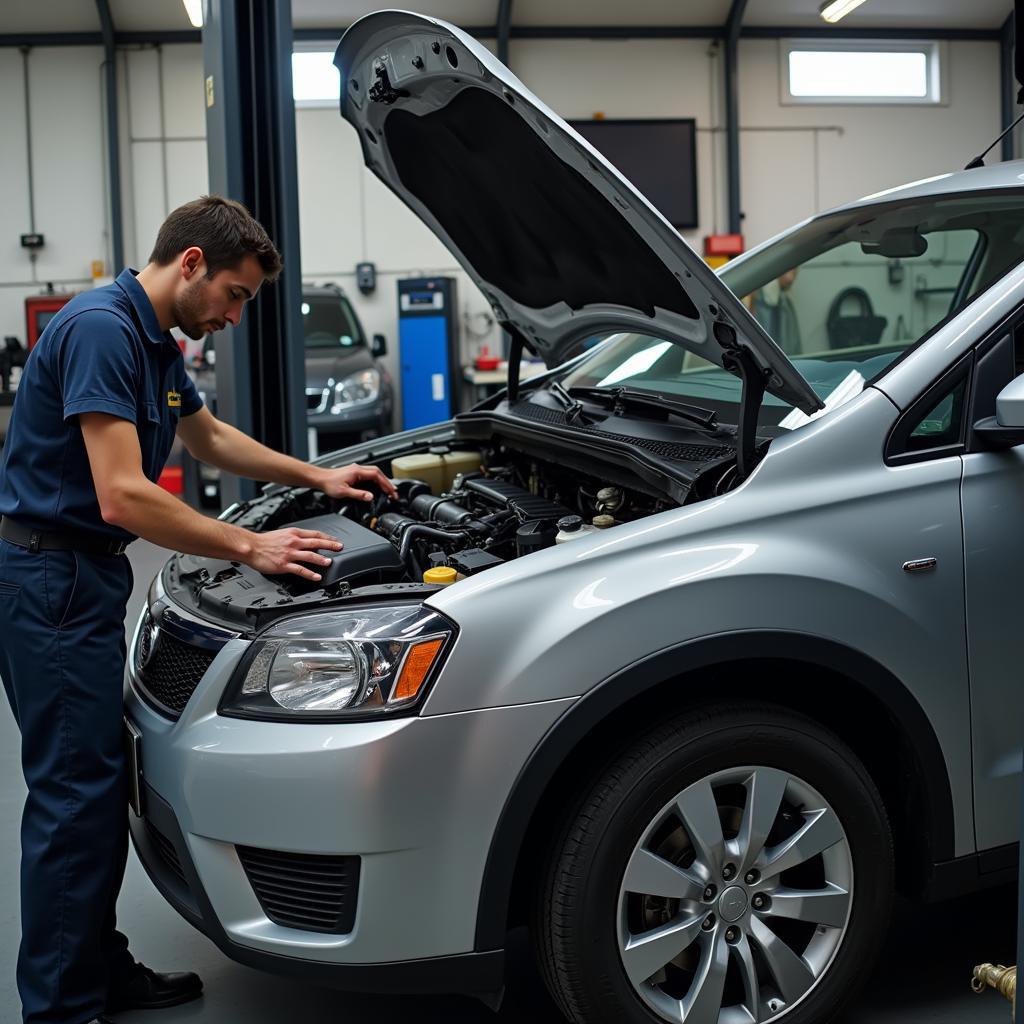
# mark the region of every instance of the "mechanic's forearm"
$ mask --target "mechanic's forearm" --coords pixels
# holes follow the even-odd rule
[[[218,421],[215,431],[205,452],[195,453],[198,458],[224,471],[250,479],[266,481],[288,486],[318,486],[322,470],[300,460],[276,451],[254,440],[229,424]]]
[[[246,560],[253,552],[253,534],[246,530],[203,516],[155,484],[144,478],[118,488],[101,512],[105,520],[155,544],[178,551],[215,558]]]

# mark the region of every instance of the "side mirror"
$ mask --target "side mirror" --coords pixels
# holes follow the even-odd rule
[[[998,450],[1005,450],[1024,443],[1024,374],[1016,378],[1004,387],[997,397],[996,404],[997,413],[995,417],[988,417],[975,423],[974,432],[986,447]]]
[[[387,343],[384,335],[379,333],[372,336],[371,353],[376,358],[383,357],[387,352]]]

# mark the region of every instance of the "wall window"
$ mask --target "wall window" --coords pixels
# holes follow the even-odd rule
[[[920,42],[789,40],[781,43],[782,103],[875,104],[934,104],[942,102],[940,48],[935,42]]]
[[[337,67],[333,64],[334,48],[328,49],[319,46],[315,48],[296,49],[292,56],[293,93],[296,105],[300,107],[338,107],[340,100],[340,77]]]

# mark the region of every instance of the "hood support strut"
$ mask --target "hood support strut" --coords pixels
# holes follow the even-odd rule
[[[758,414],[766,389],[765,375],[750,352],[738,342],[733,327],[719,321],[714,324],[716,339],[725,351],[723,367],[741,377],[742,383],[741,407],[737,432],[738,436],[737,454],[738,482],[745,480],[753,470],[756,458],[756,435]]]
[[[504,328],[508,331],[511,337],[507,371],[507,399],[510,405],[517,401],[519,396],[521,361],[525,344],[523,336],[518,329],[508,324],[503,324]]]

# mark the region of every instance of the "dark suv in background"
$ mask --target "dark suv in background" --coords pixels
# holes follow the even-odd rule
[[[386,347],[383,335],[374,335],[369,347],[357,314],[342,290],[334,285],[303,288],[302,315],[305,350],[307,415],[309,426],[316,428],[322,451],[389,433],[391,428],[392,395],[390,377],[377,360],[385,354]]]
[[[316,429],[319,451],[324,452],[391,432],[392,389],[390,375],[378,360],[387,352],[384,335],[374,335],[369,345],[356,312],[340,287],[329,284],[320,286],[304,285],[301,306],[305,350],[307,425]],[[213,338],[208,337],[198,366],[194,368],[194,379],[208,406],[216,413],[216,386]]]

